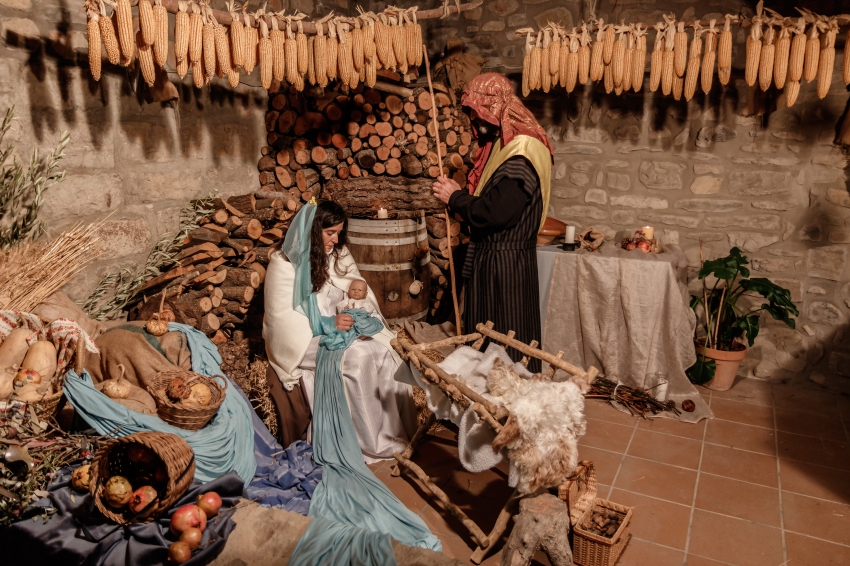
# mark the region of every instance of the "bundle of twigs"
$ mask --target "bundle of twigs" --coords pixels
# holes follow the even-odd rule
[[[61,430],[53,419],[49,421],[40,420],[31,407],[8,409],[0,418],[0,455],[13,447],[25,449],[33,464],[31,468],[24,461],[0,462],[0,526],[7,526],[16,521],[34,515],[29,508],[37,501],[47,496],[46,488],[58,470],[80,460],[87,461],[93,457],[98,444],[105,437],[70,435]],[[56,509],[38,507],[39,514],[45,522]]]
[[[71,280],[103,252],[99,244],[101,237],[99,233],[102,226],[101,221],[87,225],[79,224],[49,242],[39,242],[29,243],[0,251],[0,310],[31,311],[45,299]]]
[[[618,384],[599,375],[591,385],[590,390],[585,394],[585,398],[607,399],[612,405],[616,402],[623,406],[634,416],[639,416],[646,418],[647,413],[656,414],[663,411],[670,411],[677,415],[681,414],[673,401],[659,402],[647,391]]]

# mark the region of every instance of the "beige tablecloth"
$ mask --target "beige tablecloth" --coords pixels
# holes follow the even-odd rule
[[[683,413],[682,419],[694,422],[713,415],[684,371],[696,361],[693,340],[696,316],[689,307],[686,286],[686,260],[678,246],[667,246],[664,253],[657,255],[624,250],[607,241],[599,252],[576,251],[567,253],[555,246],[539,247],[537,252],[541,291],[541,318],[543,326],[543,348],[550,352],[564,350],[564,359],[584,367],[595,366],[609,379],[633,387],[654,388],[657,374],[664,375],[668,382],[666,395],[680,406],[683,399],[691,399],[698,405],[694,413]]]

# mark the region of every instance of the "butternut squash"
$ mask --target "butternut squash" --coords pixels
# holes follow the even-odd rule
[[[0,347],[0,399],[5,399],[13,392],[14,384],[14,378],[26,355],[29,347],[27,341],[35,332],[25,328],[16,328],[11,331],[9,335]]]
[[[57,351],[52,342],[45,340],[41,340],[31,345],[21,365],[21,369],[25,369],[37,371],[41,376],[42,380],[48,381],[52,379],[57,368]]]
[[[37,402],[41,401],[44,397],[52,392],[50,385],[46,383],[44,384],[28,383],[15,391],[15,399],[21,401],[29,403]]]

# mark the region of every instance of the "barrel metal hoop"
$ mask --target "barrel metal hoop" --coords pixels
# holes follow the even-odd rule
[[[348,236],[348,242],[352,244],[371,246],[398,246],[414,244],[425,239],[416,237],[396,238],[379,239],[363,238]]]
[[[406,317],[391,319],[387,319],[386,321],[389,326],[394,324],[401,325],[405,322],[410,322],[420,320],[424,318],[427,315],[428,309],[424,310],[411,316]]]
[[[348,228],[351,232],[380,234],[389,233],[401,233],[425,231],[425,223],[412,220],[380,221],[380,223],[373,221],[366,221],[350,219]]]
[[[384,272],[405,271],[413,268],[413,262],[403,262],[405,263],[381,264],[364,264],[358,263],[357,266],[360,271],[377,272]],[[419,261],[419,265],[422,266],[427,265],[430,261],[430,254],[429,254]]]

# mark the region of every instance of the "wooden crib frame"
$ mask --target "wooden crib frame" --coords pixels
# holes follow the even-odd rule
[[[404,360],[409,362],[423,375],[424,379],[440,388],[450,399],[464,410],[470,407],[498,434],[511,414],[507,408],[493,403],[438,366],[436,362],[426,355],[426,351],[446,346],[458,346],[470,343],[472,348],[479,350],[488,338],[505,346],[514,348],[524,355],[520,363],[526,367],[532,357],[548,363],[549,367],[544,375],[551,380],[558,368],[591,384],[600,371],[592,366],[586,370],[562,360],[564,352],[560,351],[553,355],[537,347],[537,341],[526,344],[514,338],[515,332],[511,329],[506,335],[493,330],[494,324],[489,321],[485,324],[478,324],[474,333],[444,339],[436,342],[415,344],[404,338],[397,338],[392,341],[393,347]],[[398,477],[401,473],[400,465],[413,473],[425,486],[469,532],[477,547],[470,559],[478,565],[486,556],[505,531],[523,496],[515,490],[503,507],[491,532],[487,534],[455,504],[451,501],[446,493],[435,484],[424,470],[410,459],[417,446],[425,439],[427,433],[437,420],[433,413],[418,429],[403,453],[393,454],[397,461],[392,470],[392,475]],[[586,471],[590,463],[582,462],[575,474],[559,487],[559,496],[567,501],[562,495],[569,492],[570,485]]]

